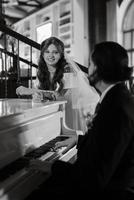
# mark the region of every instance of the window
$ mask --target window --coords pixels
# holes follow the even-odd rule
[[[133,67],[133,73],[132,78],[129,83],[129,86],[132,92],[134,93],[134,22],[133,24],[134,16],[134,1],[131,2],[126,12],[124,17],[122,29],[123,33],[123,45],[127,50],[129,58],[129,66],[132,67]]]
[[[52,22],[48,22],[46,23],[41,25],[36,28],[37,40],[38,43],[42,43],[41,42],[49,37],[51,37],[52,33]]]
[[[134,17],[134,3],[132,0],[132,2],[129,6],[124,17],[123,26],[123,44],[126,49],[127,49],[129,57],[129,65],[130,67],[134,67],[134,25],[133,21]]]

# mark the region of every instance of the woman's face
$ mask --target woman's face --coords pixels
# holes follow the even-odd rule
[[[44,52],[43,56],[45,61],[48,66],[55,66],[61,57],[61,56],[56,46],[52,44],[50,45],[49,46]]]

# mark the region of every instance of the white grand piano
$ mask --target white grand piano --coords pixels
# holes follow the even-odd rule
[[[65,139],[74,134],[81,134],[80,131],[73,130],[66,127],[65,118],[65,101],[45,102],[39,103],[35,103],[30,99],[0,99],[0,200],[23,200],[43,182],[48,177],[41,172],[29,169],[28,165],[31,159],[40,159],[43,161],[47,159],[48,160],[60,159],[66,161],[73,162],[77,152],[76,147],[72,148],[64,154],[62,154],[62,147],[57,153],[51,150],[54,145],[56,141],[60,141]]]

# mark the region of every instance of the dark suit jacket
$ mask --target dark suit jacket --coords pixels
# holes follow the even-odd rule
[[[58,175],[60,181],[60,176],[64,177],[62,184],[65,184],[73,188],[75,184],[76,188],[79,188],[77,191],[81,193],[83,191],[89,193],[89,192],[108,191],[114,190],[116,191],[121,190],[123,191],[129,188],[134,186],[134,101],[133,97],[129,92],[127,88],[124,84],[116,84],[112,89],[108,91],[101,104],[100,108],[96,117],[94,118],[92,127],[85,136],[79,136],[78,145],[78,157],[77,161],[73,165],[59,161],[56,161],[53,167],[53,172]]]

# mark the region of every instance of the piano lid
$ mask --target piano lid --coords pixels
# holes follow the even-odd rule
[[[63,106],[65,105],[66,101],[51,101],[47,102],[35,103],[30,99],[0,99],[0,122],[1,120],[0,126],[0,130],[3,130],[5,127],[7,130],[7,126],[9,127],[17,124],[26,122],[35,118],[41,117],[49,114],[54,113],[58,111],[60,106],[62,105]]]
[[[51,105],[53,106],[54,105],[58,105],[62,103],[62,102],[64,103],[67,101],[48,101],[44,102],[46,101],[40,102],[33,102],[33,100],[31,99],[19,99],[16,98],[12,99],[0,99],[0,117],[1,117],[13,114],[21,113],[26,111],[30,109],[35,109],[39,108],[43,106],[47,107]]]

